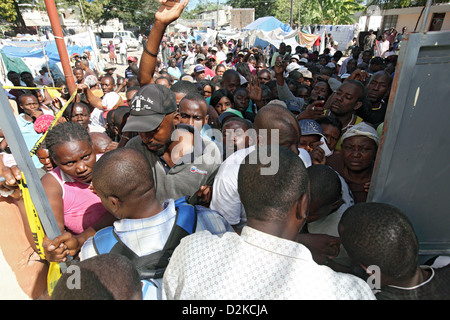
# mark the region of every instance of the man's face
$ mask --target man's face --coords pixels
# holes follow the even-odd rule
[[[199,71],[201,72],[196,72],[195,74],[195,78],[197,82],[198,82],[205,79],[205,72],[203,71]]]
[[[340,130],[336,127],[332,125],[327,124],[323,124],[321,125],[323,133],[327,141],[327,145],[330,150],[334,150],[338,141],[340,137]]]
[[[382,73],[377,73],[371,77],[370,81],[367,86],[367,91],[369,100],[373,103],[380,102],[386,95],[389,89],[389,80],[387,76]]]
[[[302,135],[300,138],[299,147],[303,149],[304,149],[310,153],[318,143],[319,142],[321,137],[319,135],[315,134],[310,134],[312,135]]]
[[[84,78],[84,75],[83,70],[77,69],[75,70],[74,71],[74,75],[76,79],[77,82],[82,82]]]
[[[267,84],[271,79],[270,73],[266,72],[261,72],[258,77],[259,81],[260,79],[261,84]]]
[[[372,58],[372,54],[369,52],[363,52],[362,57],[363,62],[368,63],[369,63],[371,58]]]
[[[358,109],[362,104],[358,99],[360,93],[358,89],[354,84],[344,83],[338,88],[333,96],[333,100],[330,107],[331,112],[336,115],[341,116],[351,113]]]
[[[47,172],[52,171],[54,167],[49,154],[48,150],[44,148],[39,148],[36,153],[36,155],[43,166],[45,171]]]
[[[256,66],[256,71],[258,72],[264,69],[265,67],[263,62],[258,62]]]
[[[28,85],[33,84],[34,86],[34,83],[33,78],[31,74],[26,73],[21,76],[21,80],[26,84]]]
[[[147,147],[150,151],[160,156],[164,154],[164,152],[171,143],[171,135],[175,128],[178,123],[174,121],[174,114],[170,114],[165,116],[159,127],[151,131],[138,133],[142,141]]]
[[[327,98],[328,96],[328,85],[327,83],[323,81],[320,81],[316,83],[311,92],[311,99],[316,100],[318,100],[318,97],[321,96]]]
[[[105,78],[103,78],[101,82],[101,87],[103,91],[105,94],[113,91],[114,89],[114,84],[111,78],[107,77]]]
[[[238,150],[249,147],[249,137],[246,133],[246,131],[241,122],[235,121],[231,120],[231,121],[226,122],[222,129],[223,135],[223,145],[225,154],[230,154]]]
[[[234,94],[234,92],[239,86],[240,88],[240,80],[239,76],[235,75],[231,75],[224,78],[223,77],[222,87],[231,93]]]
[[[13,84],[15,86],[20,86],[20,75],[16,73],[11,73],[8,78]]]
[[[237,90],[234,96],[234,108],[242,113],[248,108],[250,102],[250,98],[249,98],[247,93],[246,90]]]
[[[79,123],[81,125],[86,128],[88,128],[88,126],[90,118],[90,114],[88,110],[84,107],[76,105],[73,108],[71,120],[73,122]]]
[[[206,124],[208,120],[207,109],[206,103],[199,103],[198,101],[186,100],[186,99],[181,101],[179,108],[180,118],[180,123],[188,124],[194,127],[200,131],[205,124]]]

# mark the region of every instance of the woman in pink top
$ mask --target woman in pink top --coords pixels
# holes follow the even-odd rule
[[[56,167],[53,171],[49,172],[42,177],[41,181],[61,232],[69,231],[78,241],[79,249],[83,243],[99,229],[112,224],[113,219],[103,206],[100,199],[90,188],[92,169],[97,157],[94,151],[91,138],[87,130],[78,123],[66,122],[56,126],[46,135],[45,144]]]

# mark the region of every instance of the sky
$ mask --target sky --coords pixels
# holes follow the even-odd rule
[[[197,5],[197,4],[201,3],[205,4],[206,2],[206,0],[190,0],[188,5],[187,9],[190,10],[194,9]],[[208,0],[208,3],[217,4],[217,0]],[[219,0],[220,5],[221,4],[225,2],[225,0]]]

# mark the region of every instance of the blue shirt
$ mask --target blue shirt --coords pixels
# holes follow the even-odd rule
[[[36,132],[34,128],[34,124],[32,121],[28,121],[24,119],[24,113],[20,114],[16,117],[18,126],[20,130],[21,131],[26,144],[28,150],[31,151],[31,150],[39,139],[41,138],[43,134],[39,133]],[[40,168],[43,166],[39,161],[38,157],[35,155],[33,155],[32,160],[36,168]]]

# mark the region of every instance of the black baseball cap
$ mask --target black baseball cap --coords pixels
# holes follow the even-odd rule
[[[125,132],[147,132],[152,131],[159,127],[159,126],[166,115],[174,112],[177,108],[175,93],[163,85],[155,84],[149,84],[142,87],[137,91],[132,100],[130,106],[130,115],[122,131]]]

